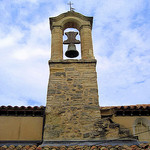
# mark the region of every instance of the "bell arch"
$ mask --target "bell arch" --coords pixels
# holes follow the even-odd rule
[[[80,19],[71,17],[67,17],[67,18],[62,19],[62,22],[60,22],[63,30],[63,33],[65,29],[70,28],[74,28],[78,30],[79,32],[81,25],[82,24]]]
[[[74,12],[70,12],[69,10],[69,12],[59,15],[60,16],[50,18],[50,27],[52,36],[51,41],[51,60],[62,60],[63,58],[63,38],[64,30],[68,28],[74,28],[78,30],[79,32],[80,37],[81,41],[81,54],[82,58],[80,59],[94,59],[93,50],[92,38],[92,34],[91,34],[93,18],[91,17],[87,17],[73,11]]]
[[[70,21],[66,22],[63,26],[63,33],[65,29],[72,28],[77,29],[79,32],[79,24],[73,21]]]

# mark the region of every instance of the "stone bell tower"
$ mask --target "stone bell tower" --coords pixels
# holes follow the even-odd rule
[[[46,117],[44,131],[44,135],[43,139],[45,143],[47,142],[72,141],[84,141],[95,140],[99,139],[97,128],[96,125],[101,118],[99,105],[98,100],[97,73],[96,75],[96,61],[93,54],[92,36],[91,34],[93,17],[88,17],[73,11],[69,11],[58,16],[50,18],[51,40],[51,59],[49,60],[50,74],[48,86],[47,96],[46,113]],[[81,59],[63,59],[63,44],[69,44],[70,47],[75,45],[81,43]],[[66,33],[69,39],[63,42],[64,30],[68,28],[73,28],[78,29],[81,41],[76,40],[75,37],[77,33],[71,33],[73,32]],[[68,56],[73,57],[69,54]],[[73,36],[73,38],[70,37]]]

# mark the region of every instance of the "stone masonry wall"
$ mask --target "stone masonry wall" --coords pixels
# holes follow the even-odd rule
[[[46,114],[46,118],[44,134],[44,141],[75,140],[87,140],[96,139],[95,133],[98,132],[95,124],[99,121],[100,117],[100,113],[98,101],[97,75],[96,72],[96,59],[92,60],[71,60],[53,61],[49,61],[50,67],[50,77],[48,86],[47,97]]]

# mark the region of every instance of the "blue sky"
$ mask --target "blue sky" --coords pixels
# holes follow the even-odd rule
[[[150,103],[150,0],[77,0],[79,1],[72,0],[75,11],[79,12],[86,16],[93,16],[94,18],[92,34],[93,38],[93,44],[95,57],[98,61],[97,66],[97,71],[99,94],[99,102],[101,106],[122,105],[147,104]],[[49,72],[48,61],[50,58],[50,48],[51,36],[49,26],[49,17],[54,17],[69,10],[68,1],[64,0],[0,0],[0,82],[0,105],[26,105],[24,106],[32,105],[46,105],[46,97]]]

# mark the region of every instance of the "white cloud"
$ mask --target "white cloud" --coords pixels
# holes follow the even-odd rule
[[[0,57],[1,62],[0,67],[1,72],[0,75],[1,76],[0,83],[1,83],[0,92],[1,105],[37,105],[35,104],[41,105],[45,105],[46,99],[46,91],[48,79],[48,60],[50,57],[50,33],[49,29],[48,18],[44,21],[33,24],[25,22],[25,27],[26,25],[27,30],[22,29],[17,26],[11,25],[9,30],[10,32],[1,31],[0,37],[1,39],[0,50],[2,54]]]
[[[146,2],[140,1],[130,1],[130,6],[127,1],[119,1],[117,4],[110,0],[111,1],[103,1],[100,9],[97,8],[95,15],[95,19],[94,38],[94,45],[96,57],[98,60],[98,64],[97,68],[100,98],[100,105],[121,105],[125,104],[127,105],[131,104],[144,103],[149,103],[149,94],[147,94],[149,89],[147,86],[149,82],[150,74],[150,61],[150,52],[149,54],[150,47],[148,43],[150,42],[149,29],[150,22],[147,22],[142,12],[146,11]]]
[[[94,16],[93,33],[93,39],[94,51],[96,58],[98,61],[97,67],[100,102],[101,105],[117,105],[143,103],[149,103],[148,101],[150,97],[149,91],[150,65],[150,45],[149,47],[150,39],[150,32],[149,28],[150,24],[149,18],[147,14],[149,14],[150,2],[147,0],[122,0],[118,1],[114,0],[96,1],[88,0],[81,0],[77,1],[73,1],[75,10],[89,16]],[[48,17],[58,15],[69,10],[68,1],[58,0],[60,1],[52,1],[24,0],[26,1],[18,0],[13,1],[8,0],[0,2],[1,13],[6,15],[0,15],[1,19],[0,26],[0,53],[1,51],[0,60],[0,84],[2,85],[0,88],[0,93],[1,105],[35,105],[45,105],[48,79],[48,72],[49,70],[47,61],[50,59],[50,34]]]

